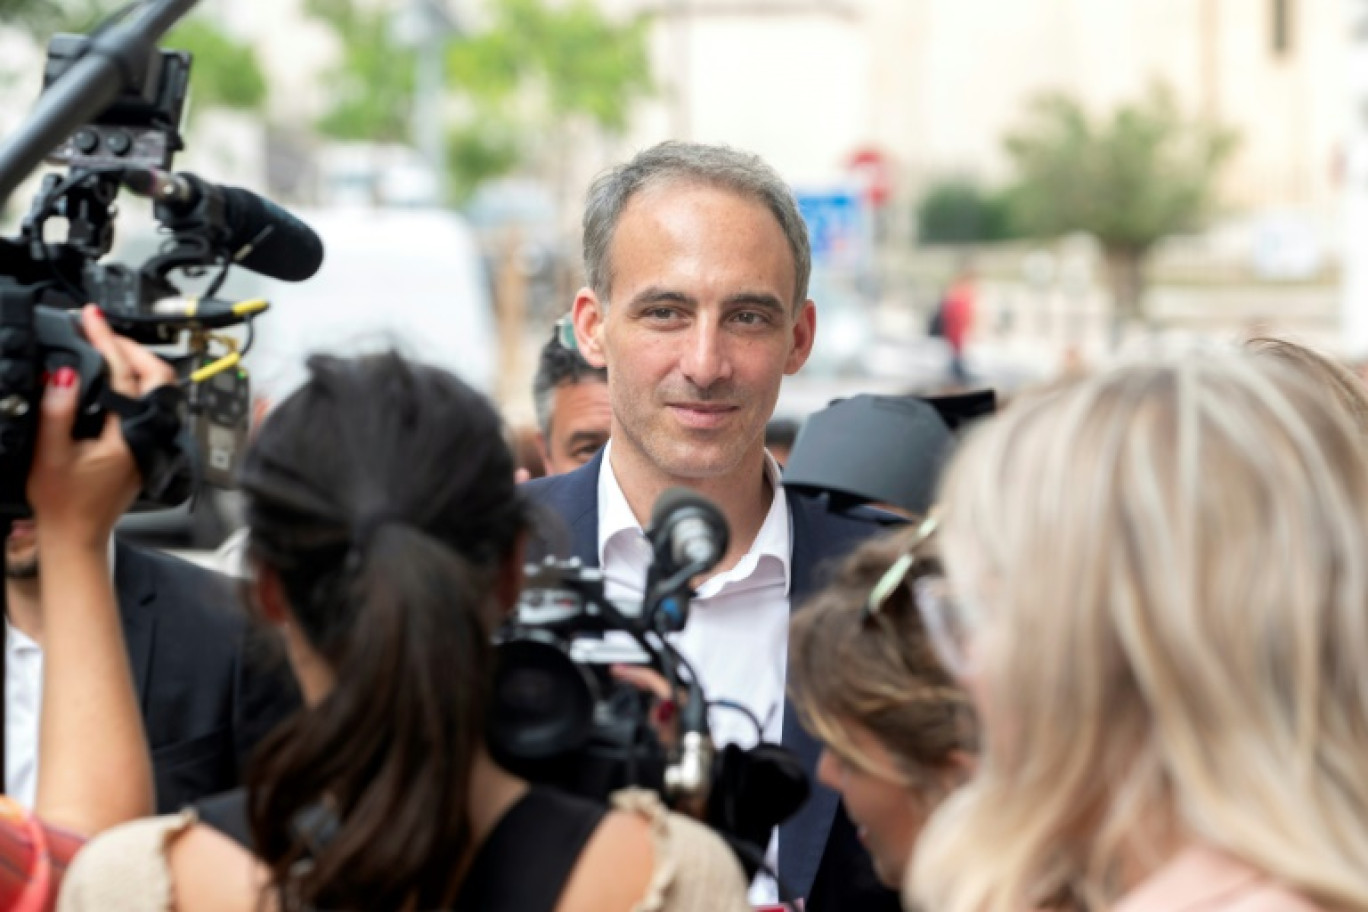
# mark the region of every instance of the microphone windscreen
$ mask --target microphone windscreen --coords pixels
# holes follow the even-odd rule
[[[321,267],[324,255],[323,245],[318,235],[303,222],[276,204],[250,191],[232,187],[223,187],[224,220],[229,232],[229,246],[236,249],[251,243],[252,249],[237,261],[239,265],[266,276],[286,281],[301,281],[311,278]]]

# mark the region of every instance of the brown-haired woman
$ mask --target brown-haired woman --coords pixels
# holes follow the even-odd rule
[[[940,799],[961,782],[970,769],[977,733],[969,698],[937,660],[919,616],[913,593],[915,581],[937,565],[926,542],[935,529],[933,519],[896,534],[867,542],[844,561],[833,580],[795,615],[790,634],[790,691],[806,727],[826,745],[818,765],[818,779],[838,793],[872,857],[876,873],[886,886],[900,887],[913,846],[923,824]]]
[[[528,783],[499,768],[485,748],[484,734],[494,666],[492,631],[520,592],[527,512],[515,489],[513,461],[491,404],[456,377],[391,355],[351,359],[311,358],[309,381],[267,418],[244,463],[241,484],[246,496],[253,597],[265,617],[280,627],[308,707],[261,745],[235,819],[219,805],[203,805],[208,827],[191,814],[140,821],[111,832],[79,854],[61,895],[62,910],[231,910],[361,909],[574,912],[581,910],[745,910],[745,888],[739,865],[716,836],[635,794],[617,811]]]

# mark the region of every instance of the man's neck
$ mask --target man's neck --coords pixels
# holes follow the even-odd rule
[[[716,504],[725,516],[730,531],[728,551],[711,573],[729,571],[750,550],[772,505],[774,490],[767,473],[765,451],[760,447],[744,458],[735,470],[724,476],[708,478],[678,478],[664,475],[637,450],[624,446],[611,446],[607,455],[614,475],[634,516],[644,529],[648,526],[655,503],[663,492],[674,487],[685,487],[698,492]]]
[[[42,643],[43,621],[41,607],[39,579],[22,580],[6,579],[5,603],[6,617],[12,626],[38,643]]]

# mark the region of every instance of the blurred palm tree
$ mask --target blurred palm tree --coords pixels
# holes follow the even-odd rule
[[[1169,90],[1157,85],[1138,101],[1122,105],[1105,117],[1092,117],[1077,99],[1059,93],[1035,98],[1022,124],[1005,138],[1005,147],[1016,171],[1015,183],[1006,191],[1012,225],[1026,234],[1049,237],[1084,231],[1097,238],[1106,256],[1108,278],[1116,305],[1115,334],[1127,323],[1145,323],[1146,262],[1154,246],[1166,237],[1203,228],[1216,211],[1219,177],[1238,145],[1238,134],[1220,125],[1184,116]]]

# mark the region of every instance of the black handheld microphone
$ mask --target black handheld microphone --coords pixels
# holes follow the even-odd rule
[[[159,219],[174,231],[181,224],[208,220],[221,245],[232,251],[234,263],[269,277],[294,282],[311,278],[321,266],[324,254],[321,239],[305,223],[270,201],[248,190],[215,184],[188,173],[171,173],[147,169],[128,172],[124,183],[135,192],[151,197],[155,202]]]
[[[646,533],[655,550],[657,562],[667,574],[690,568],[694,576],[715,566],[726,552],[729,539],[728,525],[720,509],[705,497],[687,488],[670,488],[659,497],[653,509],[650,530]]]
[[[654,552],[646,583],[645,616],[665,630],[681,631],[687,623],[690,601],[694,595],[689,580],[717,565],[728,547],[729,529],[721,510],[705,497],[687,488],[673,488],[665,491],[656,501],[647,535]]]

